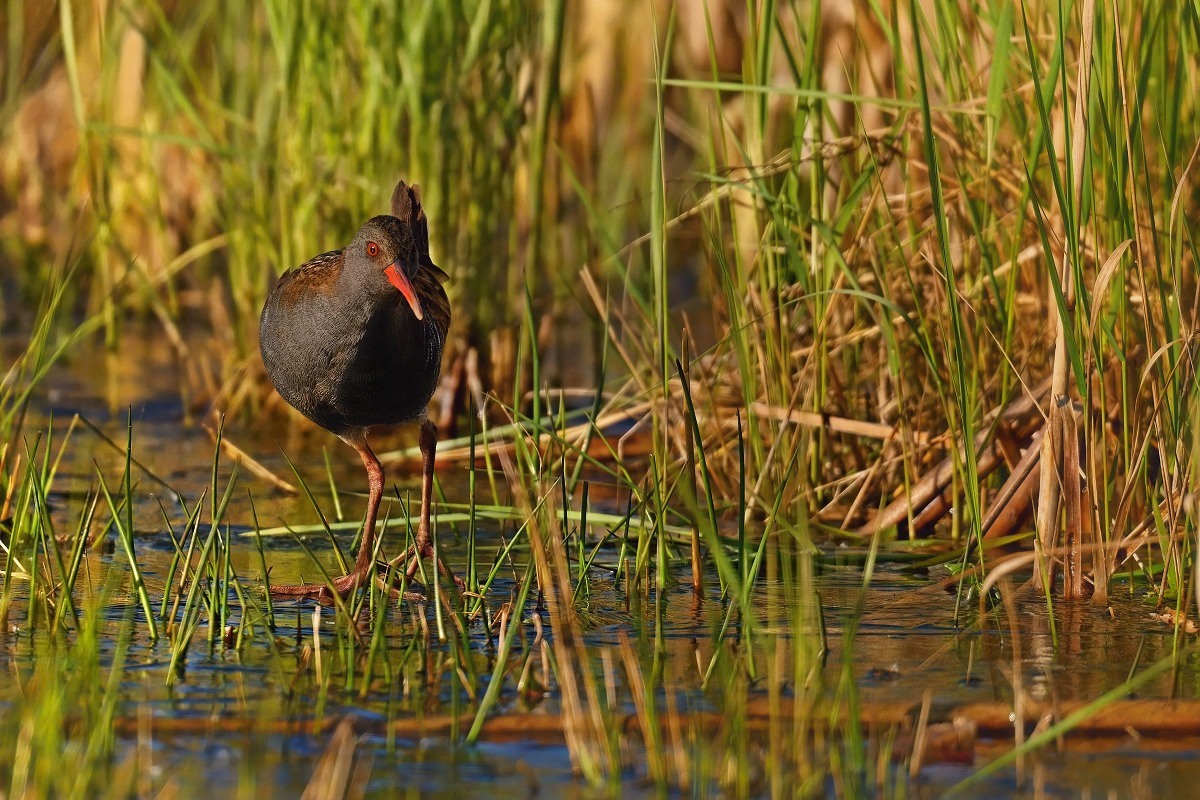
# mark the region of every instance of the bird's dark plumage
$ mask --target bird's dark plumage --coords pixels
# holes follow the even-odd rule
[[[438,382],[451,311],[442,283],[448,278],[430,257],[428,225],[417,187],[400,182],[392,194],[392,214],[368,219],[347,247],[321,254],[281,276],[268,297],[260,319],[260,349],[266,370],[283,398],[312,421],[342,438],[360,453],[368,474],[371,490],[362,543],[354,572],[334,582],[334,590],[344,593],[359,585],[373,569],[374,522],[382,495],[383,471],[367,443],[367,431],[376,425],[421,422],[421,448],[425,464],[422,489],[422,513],[416,541],[417,555],[432,556],[429,520],[436,429],[426,418],[427,407]],[[281,593],[297,595],[322,594],[325,586],[275,587]]]
[[[381,215],[368,221],[348,248],[324,253],[281,276],[264,307],[260,323],[260,348],[267,371],[284,399],[315,423],[339,435],[354,428],[421,421],[438,381],[442,351],[450,322],[450,307],[442,284],[447,275],[430,260],[425,216],[419,204],[410,220]],[[410,280],[425,314],[418,320],[401,293],[387,281],[382,268],[394,260]],[[362,251],[370,241],[378,244],[380,255],[372,259]]]

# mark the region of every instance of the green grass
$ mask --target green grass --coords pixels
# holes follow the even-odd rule
[[[836,537],[868,584],[876,561],[953,563],[964,602],[1003,561],[983,522],[1009,467],[984,474],[979,459],[994,438],[1021,447],[993,413],[1053,372],[1076,412],[1054,412],[1060,455],[1077,446],[1079,469],[1043,473],[1036,564],[1052,626],[1068,530],[1078,530],[1097,600],[1133,582],[1180,613],[1195,613],[1193,484],[1196,303],[1193,164],[1200,137],[1194,100],[1200,19],[1191,4],[949,2],[859,4],[852,24],[821,3],[708,4],[704,17],[637,0],[603,26],[574,4],[474,0],[446,3],[268,3],[243,7],[61,4],[50,25],[19,0],[6,4],[0,250],[21,298],[40,298],[23,350],[0,384],[0,495],[8,518],[0,619],[23,614],[63,647],[94,647],[83,574],[96,525],[111,525],[138,613],[133,632],[169,651],[168,682],[202,649],[265,647],[277,674],[322,713],[340,698],[391,699],[406,713],[420,700],[394,688],[436,660],[453,711],[473,720],[454,737],[476,742],[486,719],[531,684],[557,688],[573,721],[568,748],[584,780],[617,792],[625,755],[610,726],[630,703],[648,751],[644,775],[662,790],[711,785],[738,795],[789,785],[904,794],[870,759],[854,723],[834,742],[811,739],[822,696],[856,704],[853,671],[825,675],[819,546]],[[257,312],[274,275],[347,240],[402,175],[424,186],[437,261],[451,273],[455,320],[447,367],[468,362],[469,435],[441,445],[472,450],[469,495],[439,502],[439,539],[465,536],[471,598],[458,605],[438,586],[423,617],[373,590],[322,612],[332,636],[309,630],[306,656],[280,652],[271,633],[289,624],[261,593],[275,533],[319,544],[310,579],[341,570],[339,533],[359,525],[327,462],[323,476],[295,474],[321,525],[270,528],[228,515],[241,475],[214,462],[210,488],[162,514],[175,549],[163,586],[144,579],[135,520],[137,434],[128,428],[121,473],[100,468],[67,533],[48,510],[59,462],[83,431],[30,429],[26,414],[51,368],[97,334],[116,351],[131,319],[152,319],[185,367],[184,402],[228,411],[228,430],[278,410],[256,355]],[[804,686],[764,757],[733,726],[704,751],[699,733],[674,730],[660,669],[663,605],[686,595],[693,564],[725,600],[696,684],[738,721],[753,687]],[[937,553],[914,547],[916,507],[899,529],[872,530],[873,515],[918,484],[944,458],[952,463]],[[600,574],[640,604],[643,639],[599,655],[576,642]],[[40,117],[58,120],[66,159],[23,158],[16,148]],[[71,793],[50,776],[8,767],[12,787]],[[546,597],[553,642],[536,633],[526,599]],[[889,435],[837,432],[833,418],[892,427]],[[481,620],[503,622],[485,661],[478,659]],[[232,555],[241,544],[257,549],[254,574],[237,574]],[[21,709],[54,718],[56,698],[30,693]],[[500,552],[476,546],[480,528],[506,531]],[[1095,9],[1090,61],[1079,63],[1087,9]],[[86,774],[103,776],[113,753],[97,744]],[[607,697],[602,669],[621,674],[622,697]],[[498,580],[515,587],[512,608],[493,603]],[[1081,489],[1079,514],[1050,502],[1061,484],[1068,505]],[[91,683],[111,678],[82,650]],[[570,409],[564,383],[591,393]],[[1031,541],[1032,516],[1007,543]],[[404,518],[389,521],[389,539],[404,537]],[[616,423],[635,427],[628,441],[611,434]],[[621,500],[593,500],[603,486]]]

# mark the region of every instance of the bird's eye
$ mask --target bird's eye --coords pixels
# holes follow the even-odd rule
[[[369,257],[375,257],[379,255],[379,246],[374,242],[372,241],[367,243],[366,248],[366,252]]]

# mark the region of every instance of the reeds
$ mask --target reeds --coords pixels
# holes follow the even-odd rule
[[[1059,596],[1105,600],[1113,586],[1146,589],[1179,620],[1194,608],[1195,246],[1188,227],[1198,141],[1192,75],[1197,11],[1188,4],[974,4],[935,0],[857,4],[613,3],[613,26],[586,25],[607,7],[497,2],[268,4],[232,9],[62,5],[53,34],[29,34],[23,52],[51,41],[46,67],[21,72],[12,50],[4,67],[8,151],[54,96],[66,97],[67,164],[5,162],[8,182],[39,202],[0,211],[29,244],[5,248],[22,268],[21,291],[43,294],[28,346],[0,385],[0,477],[8,536],[0,620],[15,613],[81,648],[89,623],[88,555],[97,526],[111,526],[125,559],[109,570],[137,603],[130,630],[170,651],[166,683],[223,649],[263,648],[293,710],[305,699],[321,718],[341,699],[387,700],[389,714],[446,704],[456,740],[477,742],[488,719],[548,690],[561,696],[572,758],[586,781],[615,790],[631,762],[659,787],[744,795],[791,785],[850,794],[899,791],[859,730],[853,673],[825,674],[825,622],[816,574],[822,546],[836,536],[869,583],[878,560],[953,564],[962,602],[1019,569],[1041,583],[1051,626]],[[447,361],[470,403],[470,435],[443,445],[442,462],[468,465],[468,495],[438,503],[439,548],[464,531],[469,595],[461,602],[431,575],[427,605],[412,609],[374,588],[316,615],[270,604],[271,538],[313,533],[311,575],[340,570],[341,532],[359,527],[326,466],[331,505],[301,467],[295,480],[321,523],[267,528],[228,516],[242,473],[215,460],[209,490],[162,514],[174,551],[163,581],[145,576],[133,517],[136,433],[128,427],[121,473],[103,471],[64,534],[45,501],[75,425],[57,438],[25,426],[29,399],[55,361],[101,328],[114,348],[130,315],[152,316],[187,369],[189,399],[229,411],[231,427],[273,405],[255,355],[255,321],[271,277],[316,253],[340,246],[401,173],[425,186],[438,261],[455,275],[456,338]],[[691,601],[713,613],[712,637],[696,650],[695,684],[730,722],[713,740],[680,709],[696,699],[662,680],[664,605]],[[617,646],[586,646],[588,602],[602,581],[625,595],[637,620]],[[795,693],[787,712],[771,713],[765,751],[744,736],[755,686],[776,702],[785,684]],[[348,746],[340,738],[327,767],[347,786]],[[994,554],[1029,537],[1037,511],[1036,556]],[[233,554],[253,538],[255,574],[237,574]],[[648,750],[632,759],[623,714]],[[858,609],[841,629],[852,654]],[[288,651],[275,640],[293,626],[300,644]],[[406,535],[398,503],[388,539]],[[34,228],[70,233],[35,242]],[[936,553],[913,543],[934,535]]]

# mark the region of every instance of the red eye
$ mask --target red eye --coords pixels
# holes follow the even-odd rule
[[[373,241],[367,243],[366,250],[367,255],[372,258],[379,255],[379,248],[377,244]]]

